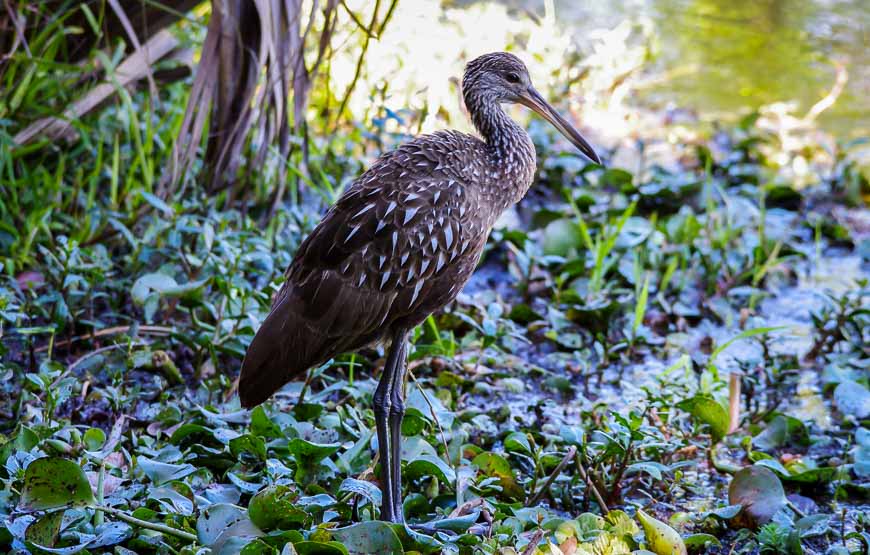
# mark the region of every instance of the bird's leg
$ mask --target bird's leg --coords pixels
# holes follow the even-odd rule
[[[395,341],[398,345],[397,364],[392,378],[391,397],[389,419],[390,438],[392,491],[391,497],[394,504],[393,515],[396,522],[402,522],[404,517],[401,487],[401,424],[405,413],[404,394],[404,379],[407,367],[408,341],[406,332],[397,335]]]
[[[392,469],[390,461],[388,422],[391,400],[391,390],[393,381],[394,365],[390,363],[394,357],[391,350],[382,372],[381,377],[373,398],[373,409],[375,417],[378,443],[378,450],[381,468],[381,481],[382,501],[380,519],[391,522],[394,520],[394,504],[392,498]]]
[[[390,522],[396,522],[394,493],[397,489],[394,485],[395,477],[393,473],[392,455],[390,447],[390,435],[388,425],[391,413],[393,383],[395,383],[395,375],[399,373],[405,357],[403,348],[405,333],[396,333],[393,339],[381,377],[373,399],[373,406],[376,423],[379,455],[381,467],[382,497],[381,519]]]

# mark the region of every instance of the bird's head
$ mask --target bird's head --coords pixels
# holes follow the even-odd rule
[[[587,157],[597,164],[601,164],[601,160],[590,145],[575,128],[554,109],[533,86],[526,65],[516,56],[506,52],[497,52],[483,55],[469,62],[466,67],[462,83],[462,88],[466,106],[481,105],[482,100],[498,103],[519,103],[533,110],[549,122]]]

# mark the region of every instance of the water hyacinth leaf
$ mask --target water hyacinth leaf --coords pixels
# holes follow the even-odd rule
[[[412,552],[416,552],[426,555],[445,553],[445,545],[435,538],[431,536],[417,531],[406,525],[391,525],[394,531],[399,538],[406,553]]]
[[[754,529],[770,521],[776,512],[780,510],[786,503],[785,494],[780,480],[772,470],[762,466],[755,465],[741,469],[735,474],[729,487],[729,503],[742,506],[741,510],[734,520],[736,525]]]
[[[90,451],[97,451],[101,449],[105,442],[106,438],[105,432],[99,428],[90,428],[83,433],[82,440],[86,449]]]
[[[266,413],[262,406],[257,406],[251,411],[250,422],[250,429],[253,434],[269,439],[285,437],[281,429]]]
[[[198,541],[205,546],[209,546],[213,545],[224,531],[232,525],[241,520],[247,518],[244,509],[234,505],[221,503],[212,505],[204,509],[197,520],[196,528]]]
[[[566,218],[552,221],[545,227],[542,233],[541,248],[545,255],[565,257],[569,255],[572,251],[580,249],[582,245],[582,237],[578,224],[572,220]]]
[[[730,423],[730,418],[726,409],[718,402],[710,396],[702,395],[695,396],[677,403],[677,407],[686,411],[699,420],[710,426],[711,433],[714,443],[718,442],[727,434]]]
[[[418,435],[426,429],[430,420],[416,409],[412,408],[407,410],[401,424],[401,429],[402,435],[408,437]]]
[[[663,522],[649,515],[642,510],[637,510],[637,516],[641,523],[650,550],[658,555],[687,555],[687,548],[682,538],[678,532]]]
[[[144,305],[146,301],[152,292],[160,293],[167,290],[177,287],[177,282],[173,277],[159,273],[149,273],[138,278],[131,288],[131,297],[134,302],[139,305]]]
[[[829,524],[832,516],[823,514],[817,514],[804,517],[795,522],[795,528],[799,531],[802,538],[813,537],[822,535],[828,532],[830,528]]]
[[[192,493],[187,485],[182,482],[175,481],[160,487],[150,488],[147,499],[156,501],[163,507],[166,512],[172,512],[188,516],[193,514],[195,504]]]
[[[454,413],[446,408],[441,400],[433,391],[423,390],[419,388],[414,388],[410,393],[406,401],[406,407],[418,410],[421,415],[430,420],[432,420],[433,411],[442,428],[446,430],[451,428],[455,417]]]
[[[692,534],[684,538],[684,543],[688,549],[694,552],[703,553],[702,549],[708,549],[714,547],[721,547],[720,541],[713,535],[705,533],[695,533],[697,534]]]
[[[364,555],[376,553],[381,554],[403,554],[403,550],[401,542],[395,532],[388,523],[377,521],[369,521],[356,524],[343,528],[335,529],[331,532],[334,539],[340,542],[348,551],[352,555]]]
[[[480,515],[480,511],[474,511],[469,514],[457,517],[440,519],[435,521],[429,522],[428,525],[437,530],[444,530],[459,533],[465,533],[476,523]]]
[[[607,168],[601,175],[599,179],[599,185],[603,187],[613,187],[617,189],[621,189],[625,187],[630,187],[633,181],[633,174],[621,168]]]
[[[216,432],[200,424],[183,424],[174,431],[170,437],[169,442],[181,448],[186,447],[194,443],[204,443],[211,446],[212,445],[216,447],[222,444],[215,438]]]
[[[60,510],[54,512],[48,513],[32,522],[26,529],[25,536],[26,541],[39,547],[44,548],[54,548],[60,535],[61,527],[65,510]]]
[[[246,540],[247,543],[237,552],[241,555],[278,555],[279,553],[278,549],[259,539],[255,539],[252,541]],[[230,547],[229,542],[223,546],[225,551]],[[291,546],[293,544],[287,544]]]
[[[752,441],[753,445],[761,449],[770,450],[785,446],[793,442],[798,445],[805,446],[809,444],[809,436],[805,425],[798,419],[790,416],[779,414],[774,417],[763,431],[754,437]]]
[[[763,458],[754,462],[758,466],[763,466],[768,468],[775,472],[778,476],[782,477],[786,477],[790,476],[789,470],[777,460],[772,458]]]
[[[422,455],[407,464],[405,474],[410,479],[414,479],[423,476],[433,476],[443,483],[452,484],[455,480],[455,472],[450,466],[439,457],[432,455]]]
[[[519,452],[525,454],[531,454],[532,450],[527,435],[521,432],[511,432],[504,440],[504,447],[506,451]]]
[[[35,460],[29,464],[25,471],[23,488],[21,492],[18,508],[22,510],[46,510],[64,507],[88,505],[94,503],[94,498],[89,481],[81,467],[73,461],[57,457],[48,457]]]
[[[838,471],[838,467],[819,467],[815,461],[811,459],[806,458],[790,463],[787,467],[788,473],[783,479],[788,482],[792,482],[804,484],[815,484],[817,485],[829,483],[834,479]]]
[[[840,383],[834,391],[834,401],[839,411],[845,415],[852,416],[856,419],[861,420],[868,418],[870,415],[870,391],[863,385],[855,381],[847,380]]]
[[[653,461],[643,461],[631,464],[626,469],[625,474],[630,475],[636,473],[645,473],[658,481],[662,480],[663,473],[669,472],[671,470],[666,465]]]
[[[487,476],[497,478],[504,494],[513,499],[520,499],[524,497],[525,492],[523,488],[517,483],[512,470],[508,461],[496,453],[485,452],[476,456],[472,461],[472,465],[477,466],[481,472]]]
[[[301,494],[294,487],[287,485],[272,485],[258,492],[250,501],[247,511],[252,522],[261,529],[268,530],[289,528],[296,524],[304,522],[308,518],[308,514],[298,503]]]
[[[310,513],[323,510],[334,506],[337,502],[335,498],[330,495],[323,493],[325,494],[320,494],[300,497],[298,501],[298,505]]]
[[[72,526],[65,517],[64,510],[47,514],[29,526],[26,532],[26,542],[39,547],[34,551],[39,553],[46,552],[58,555],[71,555],[85,550],[114,545],[124,542],[132,536],[134,530],[124,522],[115,522],[105,523],[97,527],[92,535],[75,531],[75,537],[79,540],[79,544],[57,547],[59,536],[58,532]],[[68,543],[65,536],[62,543]]]
[[[140,455],[136,460],[137,464],[148,478],[156,485],[161,485],[167,482],[181,479],[195,472],[196,468],[190,464],[171,464],[151,459]]]
[[[252,540],[251,539],[263,536],[263,532],[256,527],[248,518],[243,518],[230,525],[222,532],[211,546],[213,553],[223,555],[233,555],[240,552],[241,548]]]
[[[245,434],[229,441],[229,447],[232,455],[237,458],[242,458],[244,457],[264,461],[267,453],[265,443],[261,437],[249,434]]]
[[[342,543],[335,541],[301,541],[293,544],[292,547],[298,555],[349,555],[348,551]]]
[[[288,449],[295,458],[297,463],[314,464],[318,463],[335,453],[339,448],[340,444],[322,444],[310,442],[300,438],[293,438],[288,445]]]
[[[310,421],[316,419],[324,411],[324,405],[317,403],[306,403],[297,403],[293,409],[293,414],[296,419],[300,421]]]
[[[380,489],[374,484],[370,482],[351,478],[346,478],[339,487],[339,492],[350,492],[361,496],[368,500],[374,507],[380,507],[382,499],[382,494]]]
[[[335,453],[339,448],[340,444],[323,444],[315,443],[299,438],[293,438],[288,445],[289,450],[296,460],[297,465],[295,478],[298,483],[305,484],[309,484],[315,480],[320,464],[323,460]]]

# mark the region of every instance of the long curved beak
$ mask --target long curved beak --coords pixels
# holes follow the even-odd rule
[[[531,109],[540,115],[550,123],[588,158],[600,166],[602,162],[588,141],[545,100],[536,89],[530,86],[524,93],[519,96],[518,102]]]

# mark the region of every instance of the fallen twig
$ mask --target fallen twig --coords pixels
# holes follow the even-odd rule
[[[179,46],[179,41],[169,30],[162,30],[156,34],[143,45],[124,60],[115,70],[116,82],[105,81],[71,104],[64,112],[62,117],[46,117],[36,121],[14,136],[13,142],[19,145],[26,145],[40,135],[52,140],[62,138],[69,140],[75,136],[76,132],[73,128],[73,122],[79,119],[112,95],[116,93],[119,87],[124,87],[146,76],[150,71],[151,66]]]
[[[536,551],[537,545],[543,536],[545,531],[539,527],[534,533],[530,539],[529,543],[522,553],[522,555],[530,555]]]
[[[53,344],[53,348],[66,346],[78,341],[92,339],[99,337],[129,332],[133,325],[126,325],[102,329],[87,334],[56,342]],[[138,326],[137,333],[149,335],[168,335],[174,330],[168,327],[152,325]],[[40,353],[49,350],[52,346],[50,344],[36,348],[33,352]]]

